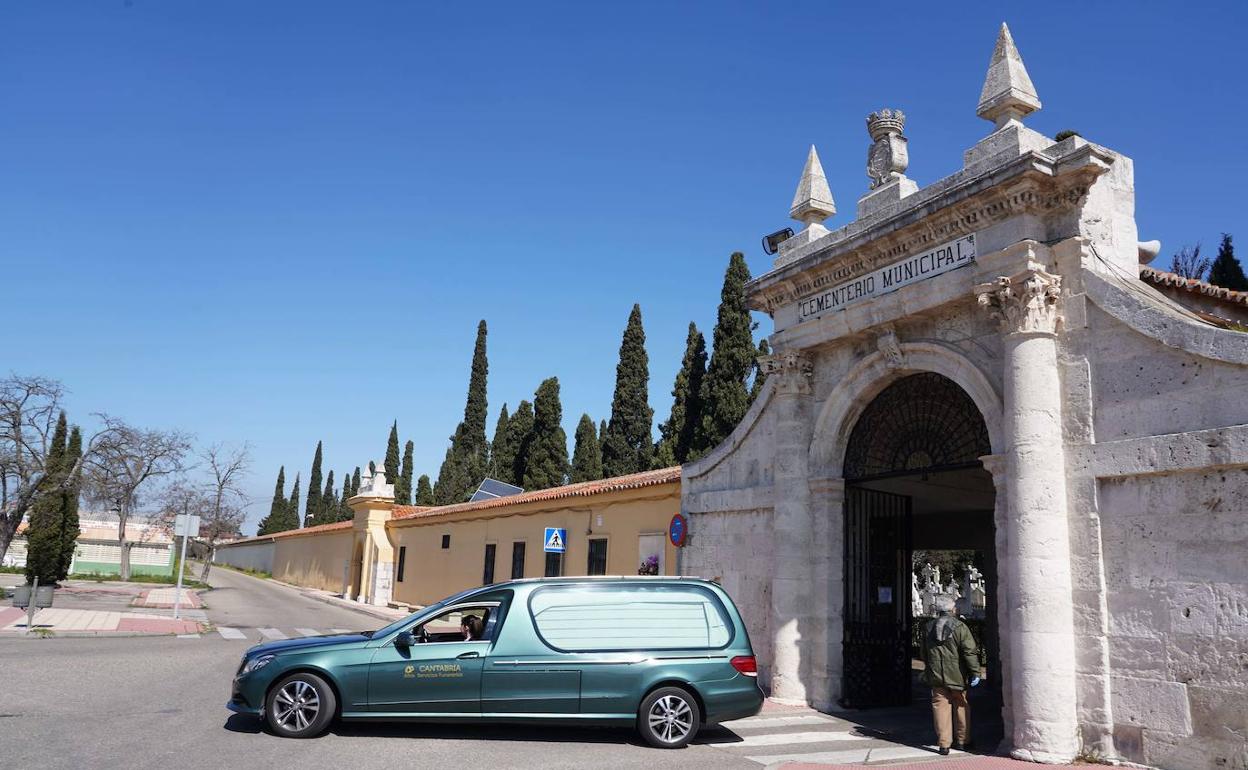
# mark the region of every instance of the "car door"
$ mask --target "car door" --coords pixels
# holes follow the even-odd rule
[[[369,703],[371,712],[411,715],[434,714],[479,714],[482,662],[490,644],[489,639],[471,640],[458,639],[461,619],[468,614],[486,617],[497,605],[472,604],[451,608],[412,628],[415,643],[397,647],[392,640],[377,649],[369,669]]]

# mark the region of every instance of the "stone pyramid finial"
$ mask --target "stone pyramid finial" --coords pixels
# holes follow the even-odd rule
[[[791,206],[790,217],[807,225],[818,224],[836,213],[836,208],[819,158],[814,145],[811,145],[805,165]]]
[[[1003,22],[992,54],[977,110],[977,115],[994,123],[998,129],[1041,108],[1041,102],[1029,76],[1007,25]]]

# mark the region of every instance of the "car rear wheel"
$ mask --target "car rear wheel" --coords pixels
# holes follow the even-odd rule
[[[334,692],[325,680],[315,674],[299,672],[281,679],[270,691],[266,699],[265,715],[268,724],[275,733],[284,737],[301,738],[315,737],[327,728],[336,711],[336,700]]]
[[[686,746],[695,736],[700,726],[701,716],[696,699],[686,690],[676,687],[662,687],[649,694],[643,701],[639,709],[637,727],[643,738],[653,746],[664,748],[680,748]]]

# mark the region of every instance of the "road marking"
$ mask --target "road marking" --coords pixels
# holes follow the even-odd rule
[[[903,746],[888,746],[884,747],[805,753],[795,753],[747,756],[746,759],[765,765],[783,762],[830,764],[851,764],[856,763],[889,761],[909,759],[932,758],[935,752],[930,748]],[[954,754],[963,753],[955,751]]]
[[[337,634],[349,634],[353,632],[349,631],[351,630],[338,628],[334,628],[330,631]]]
[[[199,639],[201,634],[178,634],[176,638],[183,639]]]
[[[720,723],[720,726],[734,730],[741,729],[750,729],[758,727],[767,727],[817,723],[833,725],[838,723],[834,720],[826,717],[814,715],[798,715],[786,717],[754,717]]]
[[[275,628],[258,628],[259,633],[265,637],[272,640],[281,640],[289,638],[279,630]]]
[[[223,638],[232,640],[247,639],[246,634],[237,628],[229,627],[218,627],[218,632]]]
[[[315,636],[321,635],[320,631],[315,629],[301,628],[295,628],[294,630],[301,635],[306,637]]]
[[[733,738],[709,739],[703,742],[708,744],[731,748],[757,746],[768,746],[789,744],[843,741],[854,741],[871,740],[871,738],[846,732],[821,731],[819,732],[769,733],[745,736],[737,740]]]

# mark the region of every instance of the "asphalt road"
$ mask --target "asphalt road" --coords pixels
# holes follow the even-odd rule
[[[370,723],[338,724],[321,738],[303,741],[278,738],[265,732],[256,720],[232,715],[225,709],[231,678],[244,649],[254,642],[228,640],[213,633],[189,640],[170,637],[0,639],[0,767],[99,768],[341,767],[546,768],[759,768],[758,764],[706,744],[672,752],[648,748],[629,730],[543,726],[433,725]],[[376,628],[386,621],[359,612],[310,599],[294,590],[224,570],[215,570],[210,581],[216,588],[205,595],[209,617],[215,624],[242,627]]]

